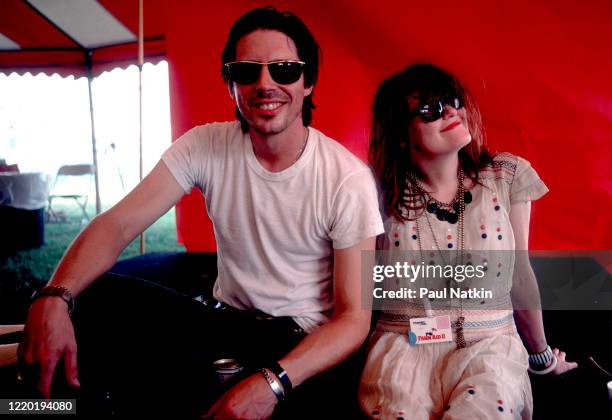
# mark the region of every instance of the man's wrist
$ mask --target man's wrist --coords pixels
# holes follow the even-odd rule
[[[46,286],[34,292],[32,296],[32,303],[38,300],[43,298],[54,297],[58,298],[66,303],[67,307],[68,315],[71,316],[74,311],[76,304],[72,294],[68,288],[62,286],[50,285],[51,286]]]
[[[285,396],[293,390],[293,385],[287,373],[284,369],[278,362],[274,362],[269,365],[268,368],[280,381],[282,385],[284,392]]]
[[[284,390],[281,384],[275,376],[269,369],[265,368],[257,369],[264,377],[267,383],[276,397],[279,402],[284,400],[285,396]]]

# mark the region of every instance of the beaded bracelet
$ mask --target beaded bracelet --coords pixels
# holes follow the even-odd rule
[[[539,353],[529,354],[529,365],[536,368],[541,367],[545,367],[549,365],[552,359],[553,355],[552,349],[548,345],[545,350]]]
[[[542,370],[535,370],[530,367],[528,367],[528,371],[533,374],[540,375],[544,375],[549,373],[555,369],[557,365],[557,358],[553,354],[552,359],[552,363],[546,368]]]

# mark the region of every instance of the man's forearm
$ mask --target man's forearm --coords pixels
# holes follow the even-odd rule
[[[280,361],[281,366],[286,370],[294,386],[298,386],[307,379],[330,368],[343,360],[358,349],[367,336],[370,324],[370,314],[363,311],[357,313],[339,315],[304,338],[296,347]]]
[[[52,276],[49,284],[62,286],[68,288],[75,297],[98,277],[112,267],[127,241],[123,239],[120,225],[111,221],[108,215],[104,214],[93,219],[90,223],[77,237],[65,253]]]
[[[334,283],[335,315],[331,320],[314,331],[301,341],[296,348],[279,361],[296,387],[310,377],[322,372],[338,363],[357,350],[364,341],[369,331],[371,316],[371,310],[362,308],[361,299],[363,287],[361,283],[362,251],[373,251],[375,246],[375,237],[368,237],[351,247],[334,251]]]

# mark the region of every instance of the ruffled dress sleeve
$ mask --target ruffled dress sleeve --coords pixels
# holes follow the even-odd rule
[[[511,205],[512,204],[520,202],[533,201],[538,199],[545,195],[549,190],[530,163],[521,157],[513,156],[516,160],[516,170],[510,186],[510,191],[509,196]]]

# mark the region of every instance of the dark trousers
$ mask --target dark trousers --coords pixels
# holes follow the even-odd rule
[[[205,413],[230,385],[272,362],[279,360],[299,343],[305,335],[301,328],[289,318],[262,319],[253,313],[229,308],[217,310],[169,289],[138,279],[108,274],[99,279],[78,297],[78,306],[73,318],[77,340],[81,388],[77,403],[81,414],[96,416],[117,415],[136,418],[149,414],[171,418],[192,418]],[[356,392],[363,359],[363,351],[338,366],[301,384],[275,411],[275,418],[359,418]],[[220,384],[211,363],[222,358],[236,358],[245,369],[229,383]]]

